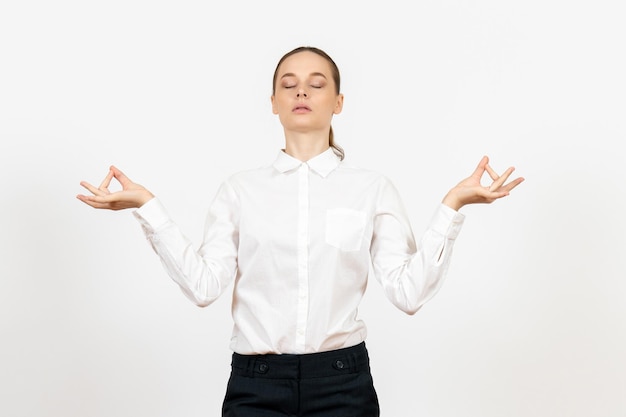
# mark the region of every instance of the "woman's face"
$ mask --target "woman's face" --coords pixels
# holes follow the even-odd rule
[[[333,115],[341,113],[343,102],[343,95],[337,93],[330,63],[323,57],[313,52],[304,51],[295,54],[284,60],[278,69],[274,94],[271,98],[273,113],[278,115],[285,130],[301,133],[320,131],[328,132]]]

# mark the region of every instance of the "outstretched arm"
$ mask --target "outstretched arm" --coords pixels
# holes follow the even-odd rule
[[[78,199],[92,207],[99,209],[120,210],[130,208],[138,208],[154,197],[154,195],[144,187],[131,181],[124,173],[115,167],[111,166],[105,178],[98,187],[84,181],[79,184],[94,195],[77,195]],[[111,192],[109,189],[110,184],[113,179],[116,179],[122,187],[121,191]]]
[[[165,209],[155,196],[144,187],[132,181],[116,167],[111,166],[106,176],[98,187],[84,181],[79,184],[93,195],[76,195],[79,200],[96,209],[120,210],[130,208],[138,208],[132,213],[139,221],[146,236],[152,247],[157,254],[170,277],[178,284],[185,295],[198,306],[207,306],[217,299],[224,291],[235,277],[237,266],[237,224],[231,220],[235,197],[225,188],[210,208],[203,245],[200,250],[195,250],[192,243],[169,216]],[[121,186],[122,190],[111,192],[109,187],[114,178]]]
[[[519,177],[507,183],[506,182],[514,170],[514,167],[509,167],[502,175],[498,175],[490,166],[488,157],[484,156],[472,174],[468,177],[460,182],[447,193],[442,202],[446,205],[458,211],[463,206],[469,204],[484,203],[489,204],[496,200],[509,195],[510,191],[524,181],[524,178]],[[490,185],[484,186],[481,183],[481,179],[486,171],[493,181]]]

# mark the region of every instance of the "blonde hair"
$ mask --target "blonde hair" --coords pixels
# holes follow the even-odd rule
[[[302,46],[294,49],[282,56],[277,65],[274,71],[272,89],[272,95],[276,94],[275,93],[279,67],[287,58],[295,54],[306,51],[315,53],[328,61],[331,67],[332,75],[335,85],[336,94],[340,94],[340,73],[338,67],[331,57],[325,52],[319,48],[308,46]],[[329,145],[333,150],[334,153],[342,160],[345,158],[345,152],[342,147],[335,143],[333,130],[331,125],[329,133]]]

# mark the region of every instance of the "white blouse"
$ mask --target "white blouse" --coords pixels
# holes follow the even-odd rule
[[[464,216],[443,204],[439,205],[419,244],[415,242],[410,224],[397,190],[387,178],[375,172],[349,166],[338,158],[330,149],[304,163],[280,151],[272,166],[237,173],[223,183],[209,209],[202,243],[197,251],[172,220],[158,199],[154,198],[134,212],[151,244],[169,274],[188,298],[200,306],[207,306],[219,297],[234,280],[232,312],[234,323],[230,349],[241,354],[286,353],[311,353],[353,346],[366,339],[366,326],[357,316],[357,310],[366,288],[369,271],[373,272],[391,302],[406,313],[413,314],[439,290],[448,267],[454,242],[463,224]]]

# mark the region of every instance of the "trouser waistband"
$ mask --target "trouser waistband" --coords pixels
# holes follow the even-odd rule
[[[337,375],[339,373],[354,373],[365,369],[369,370],[369,358],[364,341],[355,346],[331,351],[307,354],[280,354],[244,355],[233,353],[231,366],[233,373],[244,376],[261,378],[284,379],[305,379]]]

